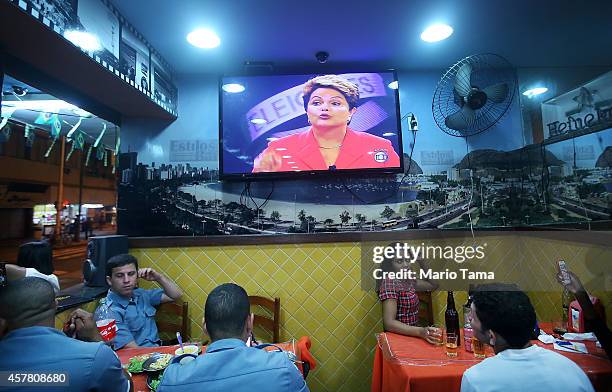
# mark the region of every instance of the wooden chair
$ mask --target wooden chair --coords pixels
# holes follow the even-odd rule
[[[434,321],[433,312],[433,308],[432,301],[431,292],[427,291],[417,292],[419,299],[418,325],[423,326],[428,326],[432,325]]]
[[[189,328],[188,309],[188,302],[182,302],[170,302],[159,305],[155,316],[159,336],[162,341],[162,345],[168,345],[177,344],[176,332],[180,332],[184,343],[190,340],[188,326]]]
[[[251,311],[255,313],[254,320],[254,326],[257,325],[262,327],[272,332],[272,343],[278,343],[280,340],[280,298],[271,299],[259,296],[249,296],[249,302],[251,306]],[[260,306],[272,313],[272,317],[257,314],[253,310],[253,306]],[[255,337],[259,340],[258,336]]]

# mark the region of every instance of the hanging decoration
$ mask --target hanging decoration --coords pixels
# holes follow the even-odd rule
[[[101,132],[93,144],[89,147],[86,158],[85,166],[88,166],[89,161],[91,153],[94,148],[97,148],[101,140],[105,133],[106,129],[106,123],[103,123],[103,128]]]
[[[75,150],[83,150],[85,142],[85,138],[86,134],[84,132],[80,131],[76,131],[72,136],[70,140],[68,141],[72,141],[71,149],[67,155],[65,160],[66,162],[68,161]]]
[[[11,126],[12,125],[8,124],[4,126],[3,127],[0,133],[0,143],[5,143],[10,139],[11,131],[12,131]]]
[[[103,145],[99,145],[96,149],[96,159],[99,161],[104,160],[105,154],[105,146]]]
[[[34,128],[33,126],[29,124],[25,124],[24,134],[25,140],[25,145],[28,147],[32,147],[35,137],[35,133]]]
[[[12,107],[2,107],[2,116],[0,120],[0,143],[5,143],[9,140],[11,133],[11,127],[7,123],[10,118],[16,109]]]
[[[51,136],[52,140],[51,144],[43,157],[48,158],[50,153],[52,150],[60,135],[62,127],[60,119],[58,114],[54,114],[50,116],[47,116],[51,113],[41,113],[34,123],[39,124],[51,124]]]
[[[120,130],[116,127],[115,126],[116,132],[116,144],[114,152],[115,164],[113,165],[112,174],[115,174],[116,172],[116,163],[117,159],[116,159],[119,153],[120,145]]]

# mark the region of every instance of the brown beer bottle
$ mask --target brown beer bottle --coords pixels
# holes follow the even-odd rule
[[[453,291],[448,291],[447,304],[445,315],[445,325],[447,333],[454,333],[458,336],[460,335],[459,320],[458,313],[456,309],[453,295]],[[458,347],[460,344],[460,339],[458,339]]]

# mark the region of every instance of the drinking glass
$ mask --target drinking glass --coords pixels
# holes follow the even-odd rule
[[[475,358],[479,358],[480,359],[485,358],[485,347],[484,343],[483,343],[475,337],[472,337],[472,345]]]
[[[447,356],[452,358],[457,357],[458,353],[457,354],[458,340],[459,336],[455,333],[446,333],[446,352]]]
[[[430,327],[435,329],[433,330],[435,331],[430,332],[430,337],[433,342],[434,345],[439,346],[443,345],[443,330],[439,325],[435,324]]]

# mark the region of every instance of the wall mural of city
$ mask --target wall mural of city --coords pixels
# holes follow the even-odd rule
[[[423,229],[458,229],[570,224],[609,219],[612,190],[612,127],[612,97],[607,86],[591,87],[592,96],[581,102],[581,88],[563,90],[533,106],[541,111],[544,105],[570,105],[556,111],[558,117],[567,122],[591,114],[597,121],[597,132],[588,133],[588,125],[584,122],[575,137],[552,143],[527,144],[524,135],[524,118],[537,118],[539,123],[531,126],[547,129],[543,121],[561,121],[551,117],[550,110],[537,116],[531,115],[519,99],[496,125],[482,134],[465,139],[449,136],[437,129],[431,115],[431,97],[439,74],[400,74],[400,96],[402,112],[414,112],[419,120],[419,130],[414,140],[404,123],[404,165],[406,172],[402,174],[371,177],[319,177],[314,180],[271,180],[246,183],[218,181],[218,114],[215,100],[218,95],[216,80],[198,81],[189,78],[178,83],[184,105],[179,111],[179,119],[170,126],[154,130],[142,122],[122,125],[122,153],[119,159],[118,231],[131,236],[172,236],[389,231]],[[565,104],[559,98],[564,94],[570,96]],[[204,117],[200,104],[207,107]],[[590,79],[581,82],[585,87]],[[403,91],[403,85],[412,87]]]

